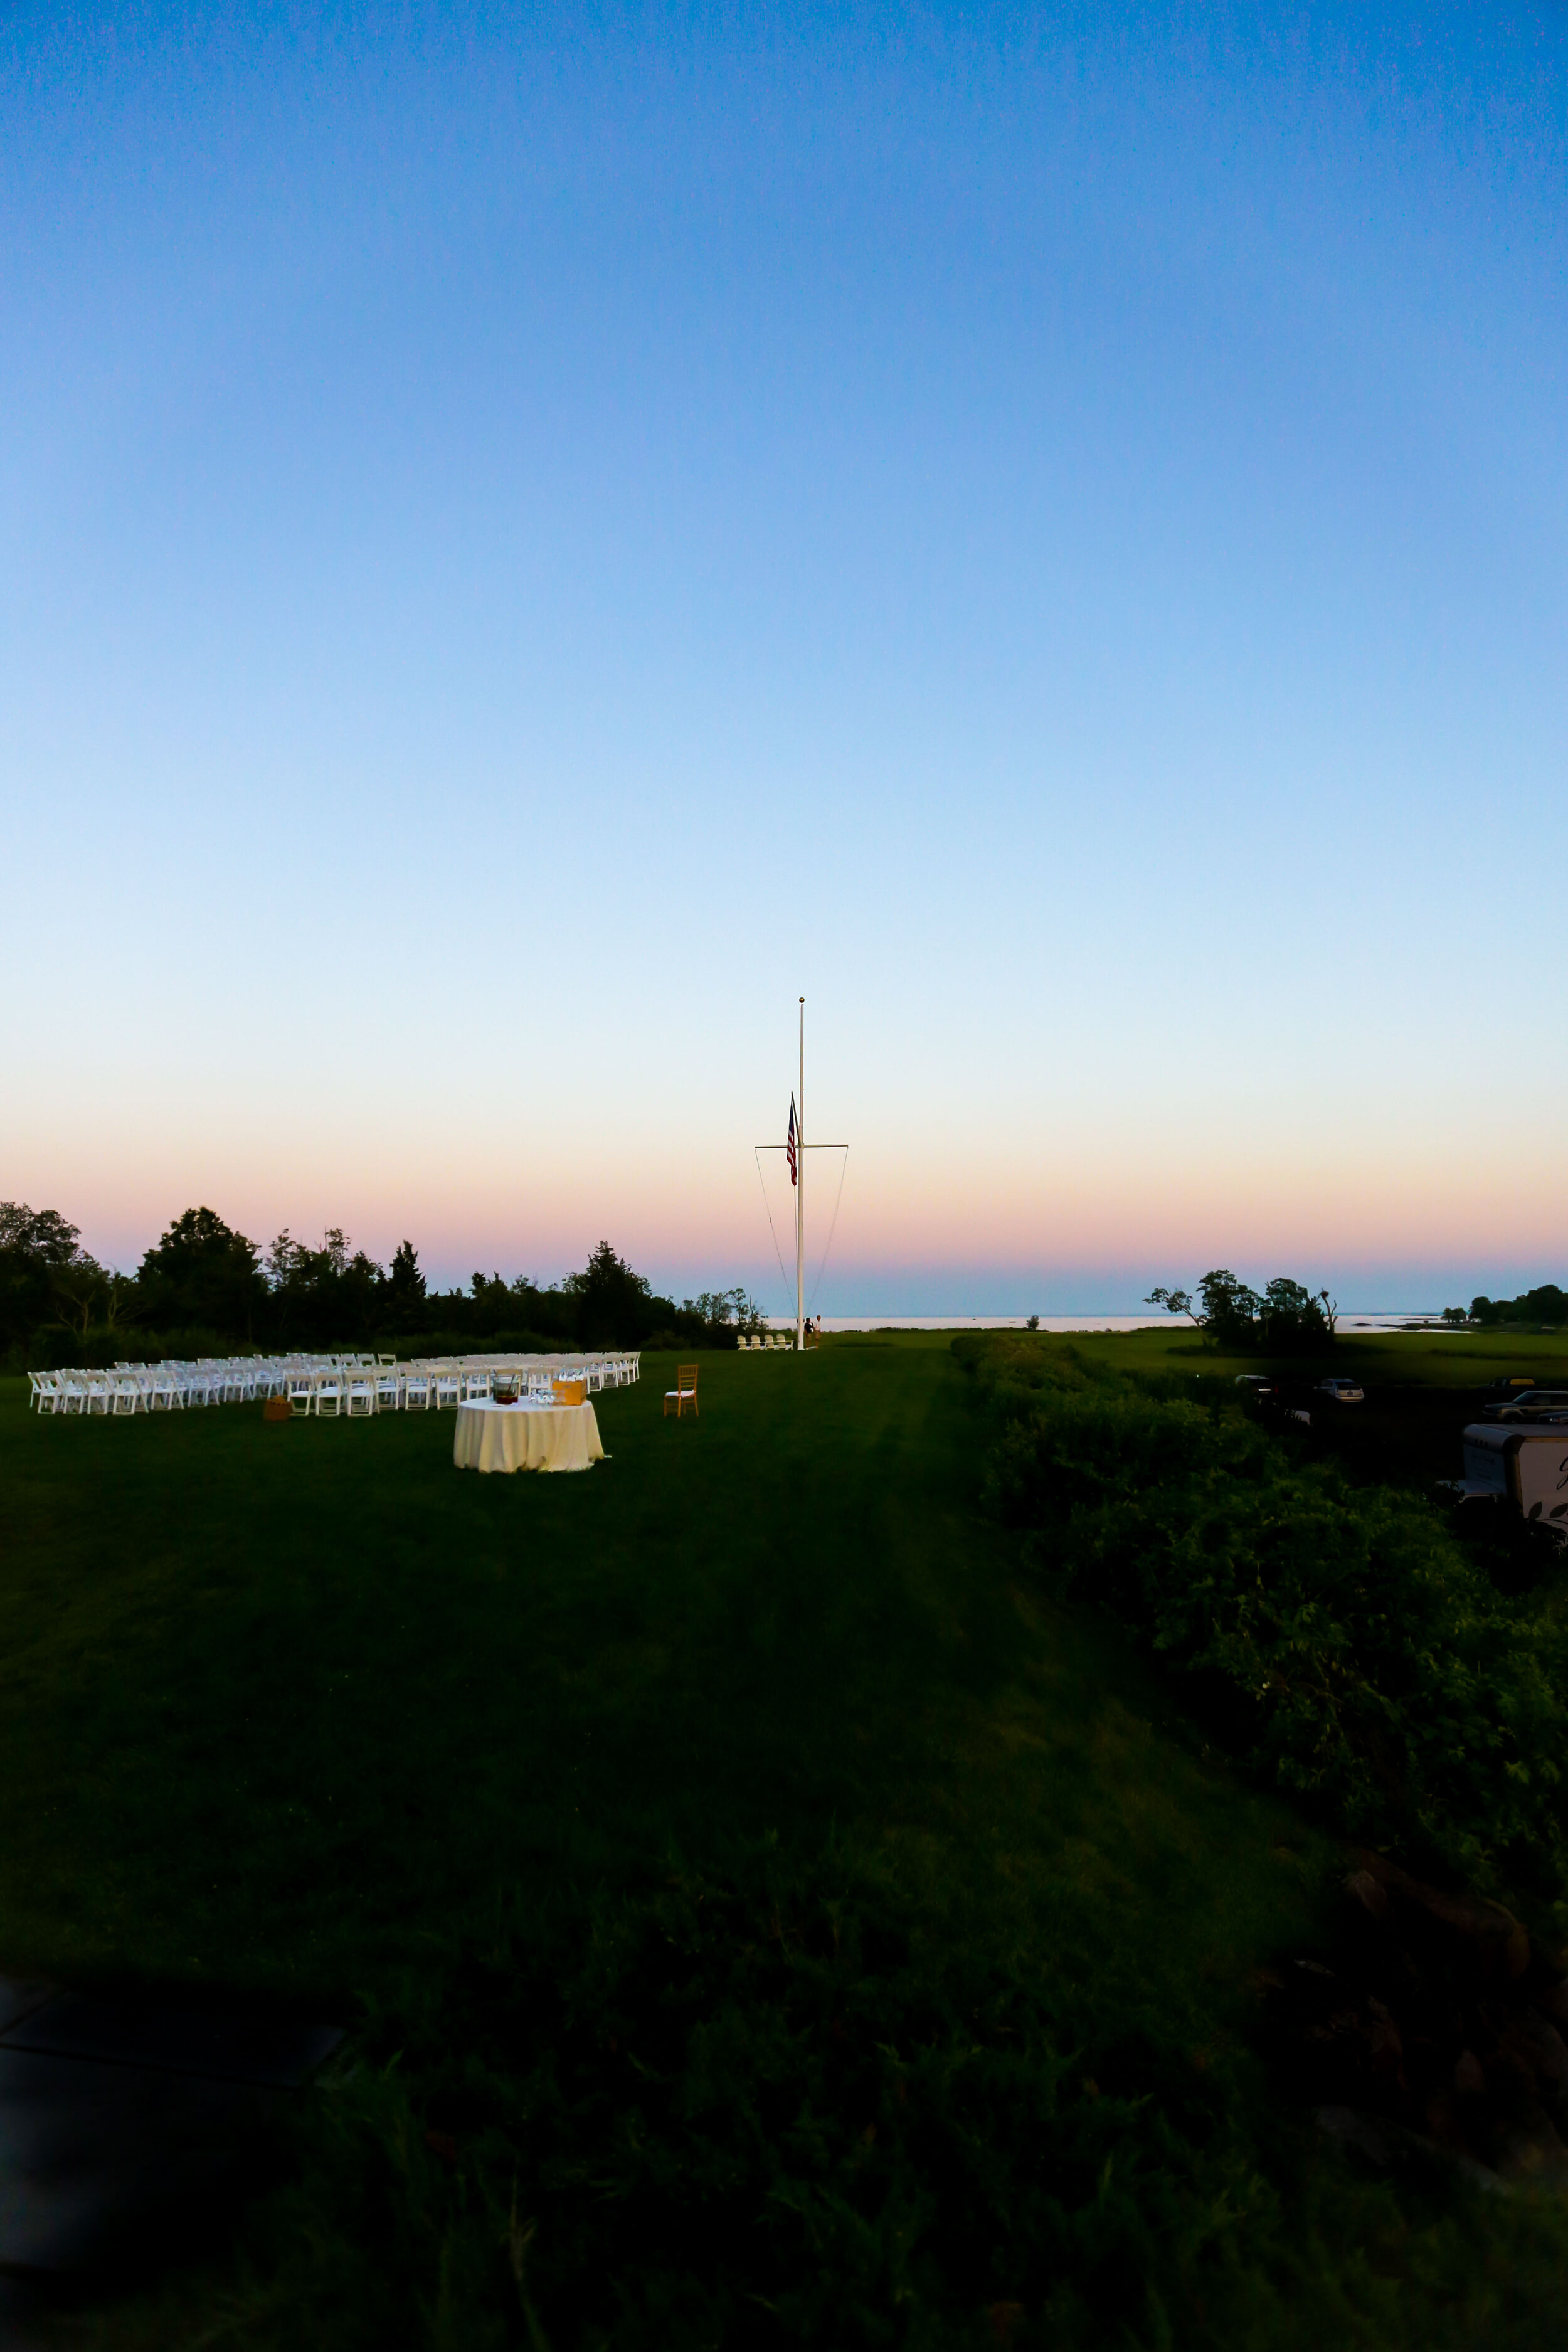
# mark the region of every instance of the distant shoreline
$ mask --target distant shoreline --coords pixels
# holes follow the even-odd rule
[[[824,1332],[869,1332],[880,1329],[945,1330],[1026,1328],[1029,1318],[1024,1315],[977,1315],[915,1316],[885,1313],[856,1317],[822,1316],[819,1322]],[[1163,1330],[1193,1328],[1180,1319],[1152,1315],[1081,1313],[1075,1315],[1038,1316],[1037,1328],[1043,1332]],[[1348,1310],[1338,1315],[1338,1334],[1428,1327],[1440,1331],[1451,1328],[1437,1321],[1438,1310]],[[771,1317],[772,1328],[793,1328],[794,1318]]]

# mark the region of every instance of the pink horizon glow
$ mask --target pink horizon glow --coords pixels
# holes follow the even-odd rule
[[[1329,1267],[1338,1281],[1439,1266],[1561,1265],[1560,1216],[1547,1176],[1522,1183],[1516,1170],[1472,1168],[1465,1179],[1405,1166],[1374,1184],[1364,1171],[1352,1200],[1338,1196],[1325,1171],[1257,1168],[1156,1181],[1147,1169],[1108,1163],[1042,1181],[1027,1193],[1014,1181],[877,1160],[866,1153],[847,1179],[832,1255],[833,1276],[863,1287],[879,1271],[996,1279],[1014,1268],[1024,1282],[1052,1273],[1082,1281],[1153,1266],[1177,1283],[1216,1263],[1305,1273]],[[184,1179],[134,1160],[74,1179],[41,1160],[5,1188],[37,1207],[57,1207],[81,1228],[84,1244],[106,1262],[131,1268],[183,1208],[205,1203],[265,1249],[282,1227],[312,1244],[333,1224],[382,1265],[405,1236],[443,1287],[478,1269],[550,1279],[581,1264],[602,1237],[639,1267],[683,1268],[691,1286],[721,1286],[776,1265],[753,1167],[739,1155],[689,1181],[675,1171],[542,1167],[532,1181],[511,1181],[480,1168],[456,1177],[384,1168],[235,1169],[216,1154]],[[826,1242],[834,1186],[808,1192],[808,1260],[815,1270]],[[773,1213],[786,1268],[793,1266],[787,1186]]]

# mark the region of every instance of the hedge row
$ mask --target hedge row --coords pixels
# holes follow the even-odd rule
[[[1215,1387],[1208,1397],[1092,1366],[1069,1348],[1008,1337],[955,1342],[1001,1424],[990,1465],[990,1499],[1005,1519],[1034,1530],[1034,1557],[1060,1592],[1100,1604],[1221,1704],[1253,1768],[1321,1805],[1341,1829],[1447,1866],[1481,1886],[1511,1885],[1555,1906],[1568,1892],[1563,1774],[1568,1640],[1558,1579],[1512,1597],[1500,1591],[1434,1506],[1398,1489],[1355,1487],[1332,1465],[1301,1463]]]

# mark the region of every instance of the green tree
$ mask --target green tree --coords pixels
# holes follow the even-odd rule
[[[1487,1327],[1505,1323],[1530,1323],[1558,1326],[1568,1320],[1568,1295],[1555,1283],[1538,1286],[1513,1300],[1493,1300],[1482,1295],[1472,1299],[1468,1320]]]
[[[268,1288],[259,1265],[257,1245],[227,1224],[209,1207],[186,1209],[143,1257],[137,1279],[143,1314],[155,1329],[198,1328],[223,1333],[237,1340],[253,1337],[255,1324],[268,1307]]]
[[[416,1331],[423,1326],[426,1306],[426,1285],[413,1242],[404,1239],[395,1253],[388,1272],[384,1304],[388,1328],[397,1331]]]
[[[272,1309],[277,1334],[290,1344],[325,1346],[364,1342],[384,1327],[387,1283],[379,1265],[362,1251],[353,1251],[348,1235],[340,1228],[328,1228],[316,1250],[293,1239],[286,1228],[274,1243],[265,1260],[273,1288]]]
[[[1203,1304],[1202,1327],[1222,1348],[1245,1349],[1256,1344],[1263,1300],[1228,1269],[1215,1269],[1203,1276],[1196,1288]]]
[[[0,1347],[22,1346],[58,1313],[55,1285],[60,1276],[69,1277],[69,1270],[80,1255],[79,1229],[54,1210],[34,1211],[26,1202],[0,1202]]]
[[[50,1289],[58,1320],[75,1334],[85,1339],[93,1320],[94,1310],[112,1298],[117,1279],[84,1252],[79,1252],[71,1260],[50,1269]]]
[[[636,1345],[644,1340],[654,1327],[656,1303],[647,1278],[637,1274],[604,1239],[593,1252],[583,1273],[569,1275],[563,1286],[576,1301],[578,1337],[584,1344]]]
[[[26,1203],[0,1202],[0,1251],[16,1251],[42,1264],[66,1265],[79,1254],[79,1230],[54,1210],[33,1212]]]
[[[681,1313],[706,1325],[710,1332],[742,1331],[750,1333],[766,1328],[766,1318],[763,1309],[742,1286],[735,1286],[729,1291],[718,1293],[703,1292],[695,1300],[689,1298],[682,1302]]]
[[[1257,1316],[1261,1343],[1272,1352],[1284,1354],[1317,1351],[1328,1344],[1333,1334],[1323,1309],[1327,1294],[1314,1295],[1294,1279],[1277,1277],[1268,1285]]]

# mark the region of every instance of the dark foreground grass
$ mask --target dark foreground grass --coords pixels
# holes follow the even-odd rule
[[[1447,2183],[1363,2183],[1271,2102],[1247,2050],[1253,1968],[1310,1937],[1331,1850],[1285,1808],[1237,1784],[1110,1630],[1050,1606],[1018,1580],[1013,1540],[977,1515],[984,1430],[945,1346],[865,1342],[796,1360],[710,1360],[698,1423],[660,1419],[661,1365],[600,1405],[609,1462],[584,1479],[483,1479],[452,1470],[450,1416],[266,1427],[253,1410],[118,1423],[28,1422],[17,1383],[0,1408],[0,1965],[76,1979],[146,1976],[288,1991],[358,2021],[353,2060],[298,2125],[293,2184],[262,2203],[234,2250],[72,2330],[100,2344],[942,2344],[1542,2342],[1557,2225],[1521,2199],[1486,2217]]]

